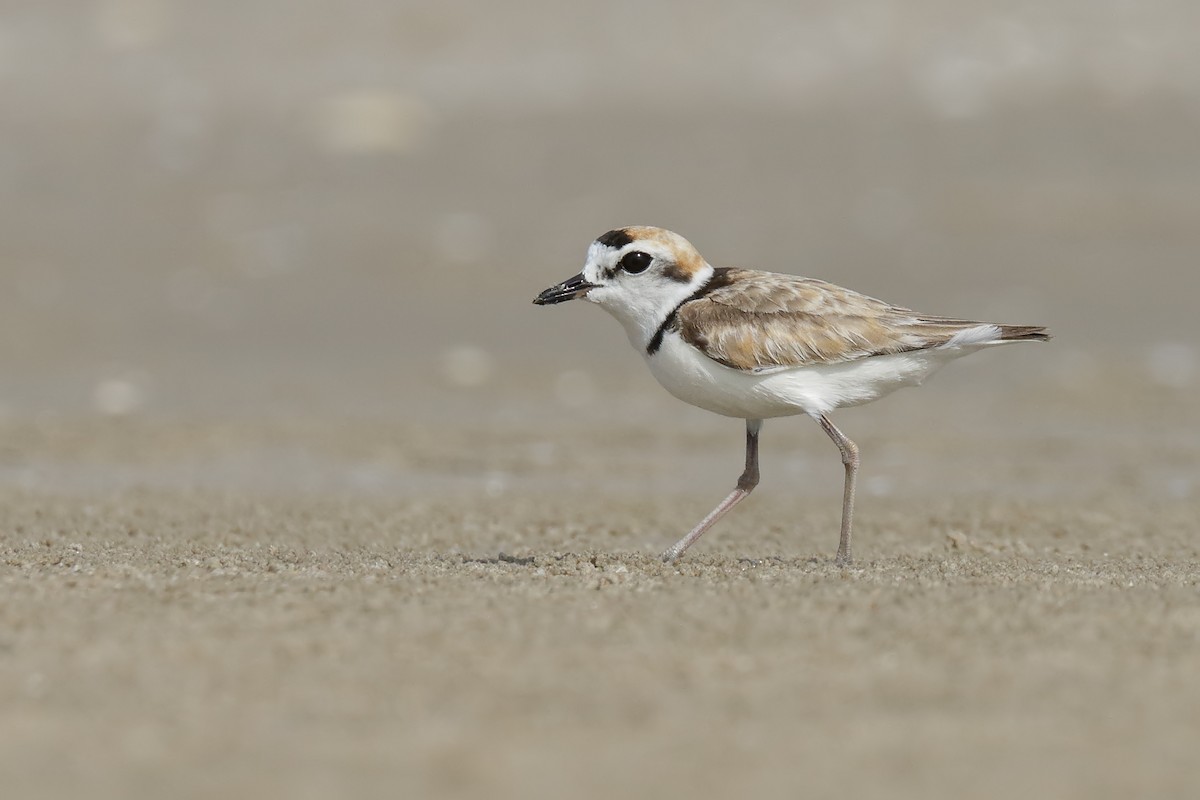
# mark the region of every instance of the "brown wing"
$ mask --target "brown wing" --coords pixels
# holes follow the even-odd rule
[[[955,334],[985,323],[925,316],[825,282],[796,276],[731,269],[718,272],[717,287],[678,308],[674,325],[684,340],[715,361],[739,370],[760,371],[817,364],[837,364],[877,355],[923,349],[947,343]],[[994,338],[1005,338],[999,325]]]

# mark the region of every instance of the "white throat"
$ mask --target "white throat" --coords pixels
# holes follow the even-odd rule
[[[714,268],[706,264],[687,284],[665,278],[657,283],[648,291],[636,293],[607,291],[600,289],[591,291],[585,298],[600,305],[622,324],[632,345],[645,355],[647,347],[663,323],[676,307],[702,287],[714,275]]]

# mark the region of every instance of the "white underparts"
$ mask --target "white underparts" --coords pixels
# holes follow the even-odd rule
[[[945,363],[975,351],[981,345],[996,343],[999,330],[995,325],[981,325],[961,333],[941,347],[865,358],[839,364],[792,367],[764,373],[745,372],[716,363],[687,343],[675,332],[667,332],[658,353],[646,357],[650,370],[667,391],[679,399],[712,412],[732,417],[761,419],[805,413],[814,416],[827,413],[837,408],[858,405],[872,401],[902,387],[918,385]]]

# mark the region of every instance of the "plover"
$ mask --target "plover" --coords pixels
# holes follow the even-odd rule
[[[661,558],[674,562],[712,526],[755,488],[759,481],[758,439],[764,419],[801,414],[812,417],[837,446],[846,472],[837,564],[849,564],[859,449],[828,417],[835,409],[867,403],[904,386],[916,385],[945,363],[984,348],[1015,342],[1049,340],[1049,335],[1042,326],[996,324],[920,314],[817,279],[738,268],[713,268],[683,236],[661,228],[638,226],[610,230],[591,243],[582,272],[540,293],[533,302],[543,306],[579,298],[598,304],[618,320],[660,384],[678,399],[718,414],[746,420],[745,467],[734,490]]]

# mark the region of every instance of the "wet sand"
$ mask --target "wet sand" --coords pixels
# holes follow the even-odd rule
[[[427,440],[405,425],[204,426],[122,421],[7,430],[7,462],[25,466],[0,497],[0,687],[0,771],[21,796],[137,797],[284,794],[291,796],[720,796],[753,793],[880,797],[1185,796],[1198,785],[1193,752],[1200,709],[1200,550],[1195,492],[1169,498],[1129,478],[1154,467],[1155,447],[1105,445],[1125,484],[1089,467],[1091,452],[1041,453],[1039,479],[1060,471],[1079,476],[1073,492],[1061,476],[1048,496],[1002,477],[1030,466],[1027,436],[1001,441],[965,428],[945,438],[890,434],[910,450],[905,461],[888,455],[886,425],[862,414],[865,466],[853,568],[834,567],[840,466],[819,432],[793,420],[767,427],[763,487],[674,567],[653,558],[721,494],[740,459],[737,423],[703,416],[644,447],[645,430],[615,437],[593,427],[560,433],[559,449],[513,447],[499,436],[449,432]],[[441,470],[469,477],[458,483],[414,479]],[[512,440],[538,442],[539,428],[515,425]],[[672,463],[691,480],[655,481]]]
[[[1062,0],[1029,11],[998,0],[964,11],[941,1],[696,7],[676,2],[645,4],[632,31],[624,6],[599,4],[569,16],[544,4],[351,3],[337,10],[272,0],[232,3],[24,0],[0,18],[0,787],[4,797],[571,797],[1105,798],[1200,797],[1200,314],[1200,150],[1196,3],[1107,6]],[[863,450],[854,566],[833,567],[843,470],[829,441],[808,419],[769,421],[762,434],[762,486],[673,568],[653,559],[729,491],[742,465],[742,424],[682,406],[657,387],[615,323],[593,307],[533,308],[536,292],[576,272],[592,237],[621,224],[666,225],[691,239],[712,262],[817,276],[926,313],[1049,326],[1055,340],[965,358],[922,387],[834,417]]]
[[[1195,502],[1147,509],[1119,500],[1085,508],[971,501],[893,504],[885,514],[864,514],[857,565],[839,570],[827,560],[834,514],[812,513],[797,536],[780,516],[751,509],[680,566],[664,567],[640,548],[663,537],[659,524],[696,510],[692,503],[629,503],[616,510],[586,497],[412,504],[246,499],[185,494],[135,493],[80,503],[25,494],[5,496],[3,683],[6,714],[0,768],[21,796],[180,797],[254,794],[392,796],[717,796],[758,792],[890,797],[1054,795],[1067,797],[1186,796],[1195,786],[1200,557],[1194,540]]]

